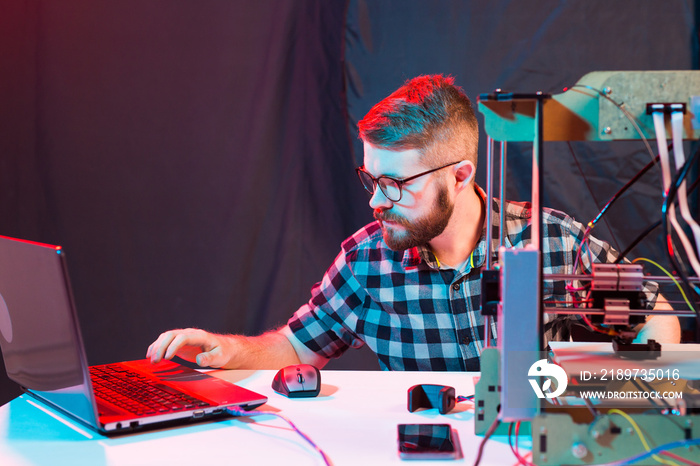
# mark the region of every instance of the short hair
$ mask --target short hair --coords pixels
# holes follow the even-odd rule
[[[427,75],[416,77],[405,82],[403,86],[375,105],[358,124],[360,138],[374,146],[397,151],[415,149],[421,153],[423,163],[441,163],[460,160],[471,160],[476,166],[479,134],[477,120],[470,100],[460,87],[454,86],[454,77],[439,75]]]

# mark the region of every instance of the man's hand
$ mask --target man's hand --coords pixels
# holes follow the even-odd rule
[[[155,364],[164,359],[171,359],[176,356],[191,362],[196,362],[199,366],[230,369],[278,369],[288,365],[299,364],[300,360],[294,348],[285,335],[279,330],[269,332],[259,336],[251,337],[240,335],[220,335],[197,329],[189,328],[172,330],[163,333],[149,346],[146,356]]]
[[[681,330],[678,318],[672,315],[654,315],[648,317],[645,323],[634,340],[635,343],[647,342],[651,338],[660,343],[680,343],[681,335]],[[659,310],[674,311],[663,295],[659,294],[655,305],[654,310]]]
[[[189,362],[196,362],[199,366],[220,368],[225,366],[230,362],[233,343],[232,336],[217,335],[203,330],[190,328],[172,330],[162,333],[155,342],[150,345],[147,352],[147,357],[155,364],[164,359],[172,359],[175,355]]]

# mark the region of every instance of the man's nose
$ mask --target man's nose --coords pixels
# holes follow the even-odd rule
[[[376,187],[374,192],[369,201],[369,205],[372,209],[383,208],[387,209],[393,206],[393,202],[388,199],[384,194],[382,190],[378,187]]]

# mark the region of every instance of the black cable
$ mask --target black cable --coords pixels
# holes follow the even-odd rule
[[[512,421],[510,424],[509,422],[508,433],[508,442],[511,450],[513,454],[517,457],[517,453],[514,447],[512,440],[512,436],[514,425]]]
[[[663,221],[659,220],[653,224],[645,230],[623,251],[620,254],[614,263],[617,264],[621,262],[634,247],[635,247],[648,235],[654,230],[660,226]]]
[[[691,184],[687,191],[690,193],[695,189],[697,188],[700,183],[700,177],[694,181],[692,185]],[[698,150],[700,151],[700,147]]]
[[[581,254],[583,246],[587,239],[588,235],[595,225],[618,198],[623,194],[660,160],[660,156],[658,155],[644,167],[621,188],[615,193],[595,217],[588,224],[582,241],[580,244],[578,252]],[[575,160],[577,159],[570,144],[569,147]],[[579,166],[579,170],[583,177],[583,173]],[[671,142],[669,148],[673,147]],[[611,230],[610,229],[612,235],[612,228]]]
[[[497,416],[496,418],[485,434],[485,435],[480,444],[479,447],[476,459],[475,458],[474,466],[478,466],[480,463],[484,448],[486,443],[490,437],[493,434],[500,423],[500,421]]]
[[[612,197],[601,210],[598,214],[590,223],[594,226],[604,214],[615,201],[628,189],[637,181],[656,164],[659,160],[658,154],[654,159],[645,166],[616,193]],[[673,144],[669,144],[669,148],[671,148]]]
[[[668,258],[681,279],[685,291],[689,293],[690,299],[694,302],[700,301],[700,289],[690,282],[685,271],[675,257],[674,248],[670,231],[668,225],[669,221],[668,216],[668,211],[673,202],[678,190],[689,172],[689,169],[700,156],[700,149],[692,157],[685,161],[682,167],[678,172],[673,182],[666,193],[662,207],[662,222],[664,238],[666,237]],[[700,318],[700,312],[695,310],[697,317]]]
[[[629,253],[635,247],[648,235],[656,228],[661,225],[661,219],[650,226],[634,239],[630,245],[623,251],[621,252],[619,256],[614,263],[620,263]],[[700,177],[693,182],[687,190],[688,195],[696,189],[700,183]],[[697,151],[700,151],[700,146]]]
[[[600,209],[598,202],[595,196],[594,190],[592,188],[589,184],[587,179],[579,162],[573,147],[571,141],[567,141],[568,147],[583,181],[584,182],[595,205],[596,209]],[[616,247],[619,251],[619,244],[609,223],[605,219],[605,223],[611,234]]]

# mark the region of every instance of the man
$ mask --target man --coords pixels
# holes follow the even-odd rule
[[[302,362],[321,367],[350,348],[367,344],[377,355],[382,369],[403,370],[479,370],[479,356],[484,347],[484,325],[480,310],[480,273],[487,254],[484,195],[474,182],[477,162],[478,126],[470,101],[451,79],[439,75],[414,78],[374,107],[358,125],[364,145],[364,166],[357,169],[359,177],[372,196],[369,202],[376,220],[343,242],[341,251],[321,281],[312,288],[312,298],[293,315],[286,326],[256,337],[214,334],[197,329],[180,329],[163,333],[149,348],[147,355],[154,362],[178,356],[203,366],[230,368],[277,368]],[[583,238],[581,225],[559,211],[545,210],[543,217],[545,224],[542,250],[545,273],[573,273],[576,253]],[[530,212],[526,204],[493,202],[496,220],[501,207],[506,209],[506,244],[520,248],[530,240]],[[680,331],[676,317],[657,316],[648,320],[639,336],[663,342],[679,342]],[[599,262],[612,262],[617,256],[610,246],[591,237],[588,246],[590,252],[579,256],[583,268],[590,271],[589,255]],[[567,339],[571,318],[548,318],[545,328],[547,339]],[[568,298],[563,282],[545,282],[544,300],[562,301]],[[650,308],[656,295],[649,289]],[[494,325],[490,328],[492,338],[496,338]]]

